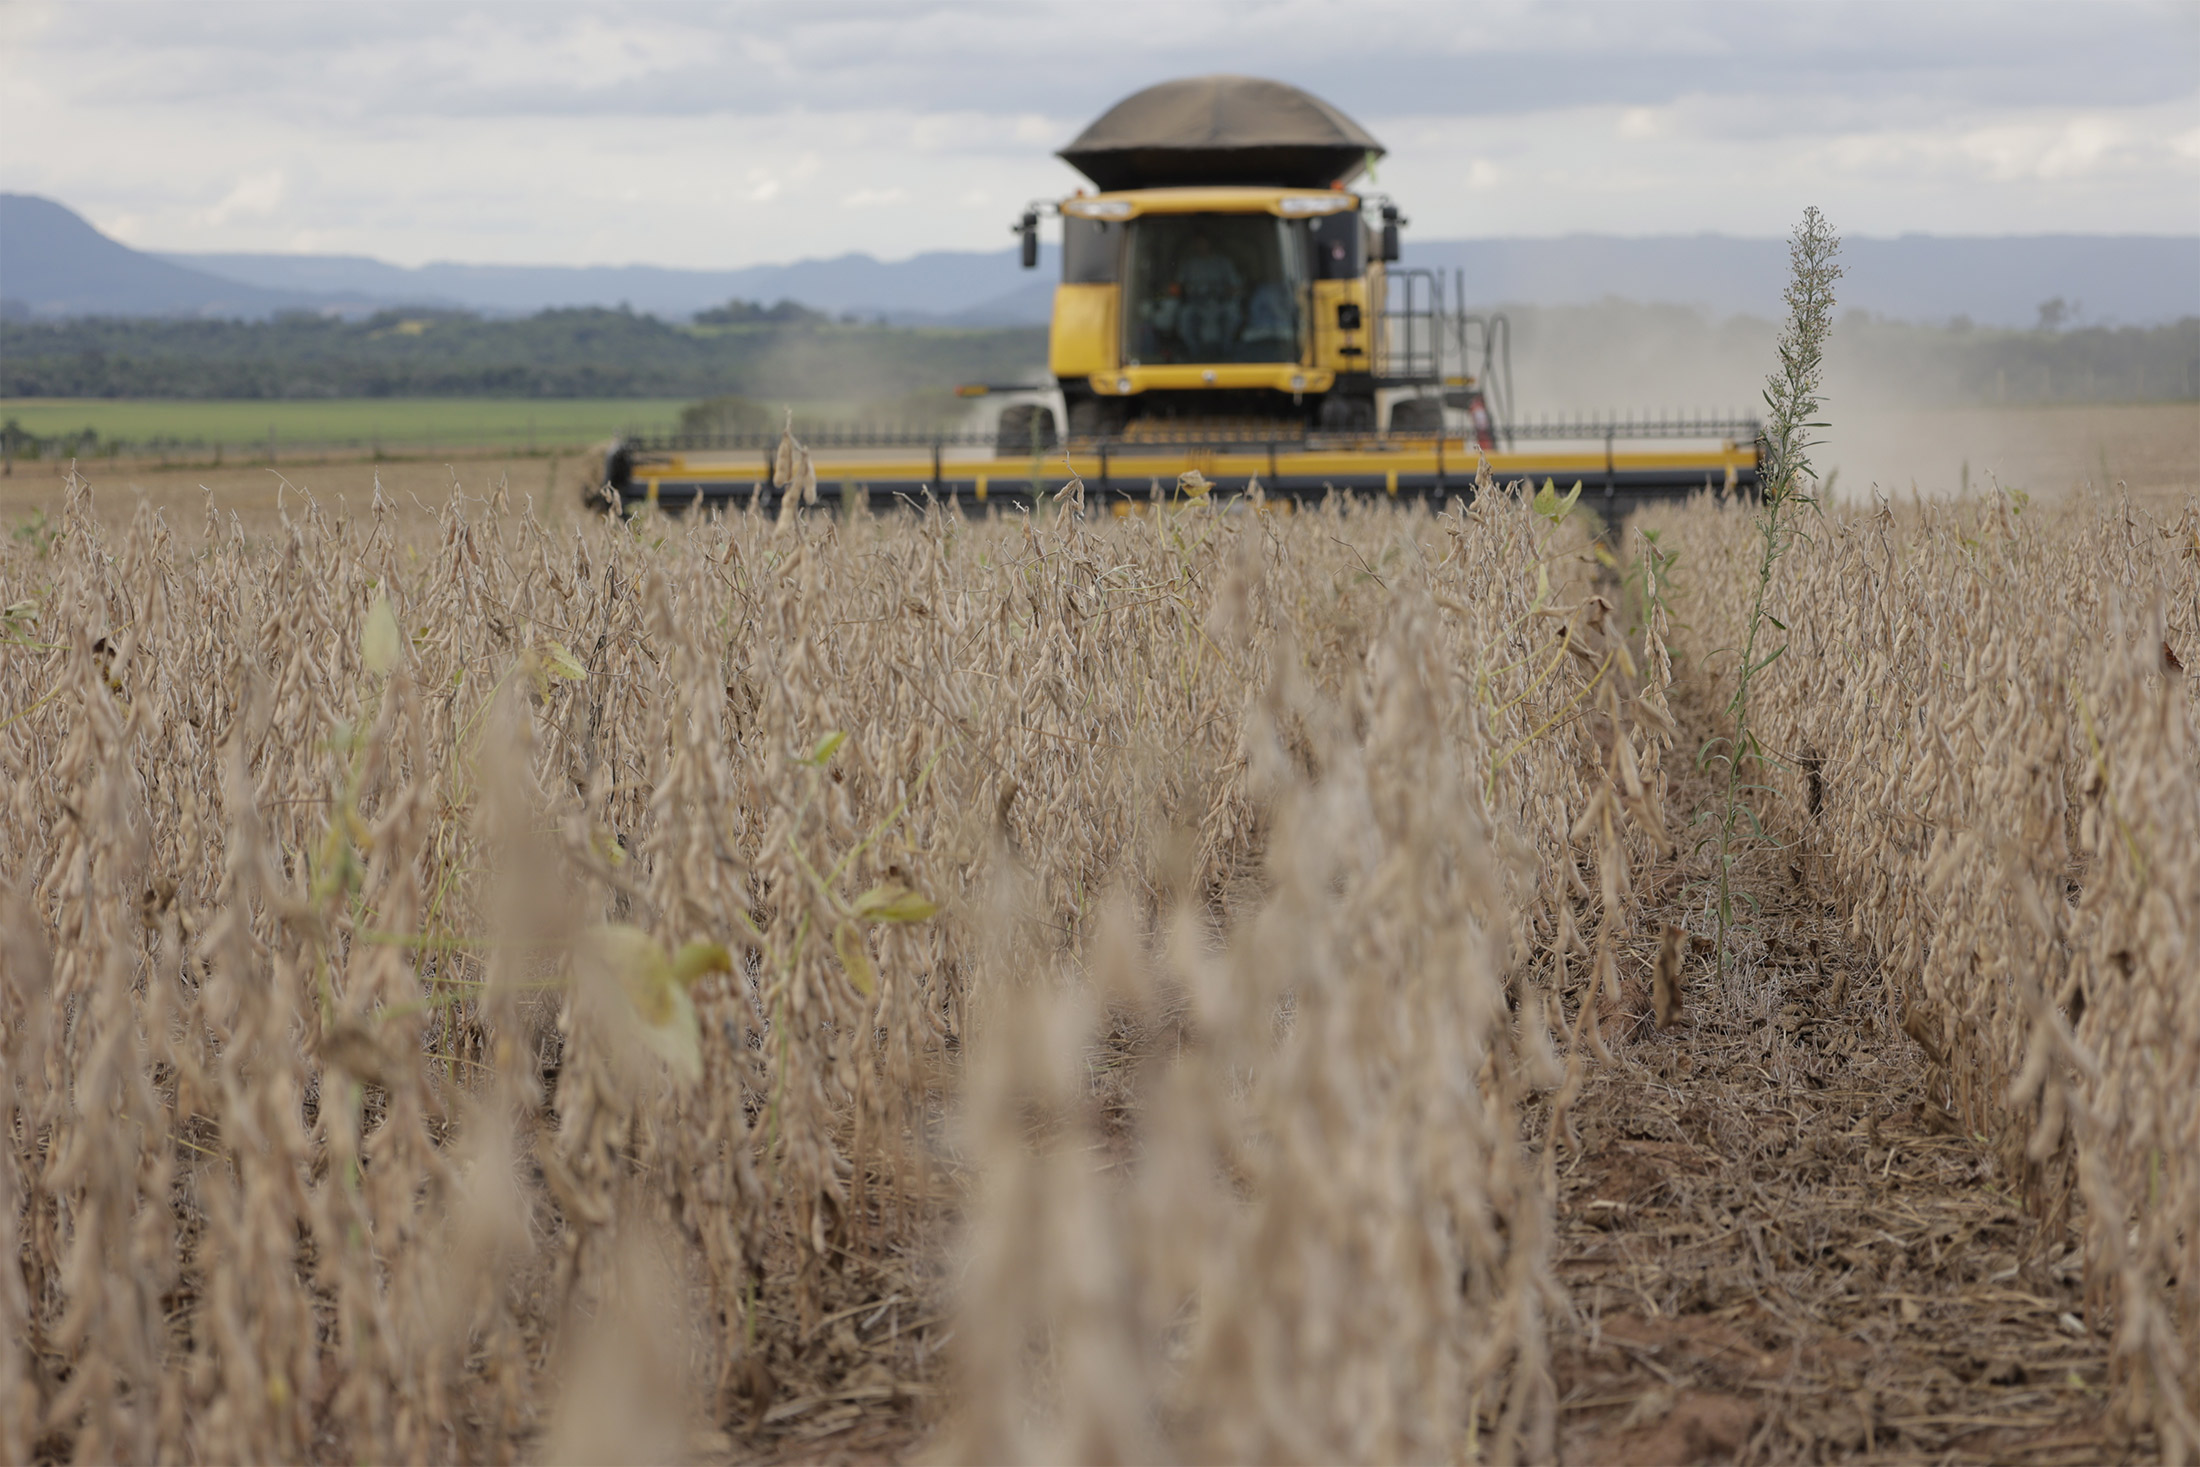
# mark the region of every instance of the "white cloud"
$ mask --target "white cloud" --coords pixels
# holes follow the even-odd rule
[[[877,213],[893,217],[893,251],[999,247],[1006,201],[1062,194],[1082,181],[1051,154],[1101,111],[1142,84],[1218,66],[1300,82],[1343,108],[1391,145],[1380,174],[1424,238],[1572,231],[1782,233],[1804,201],[1820,202],[1852,233],[1959,232],[2184,231],[2200,227],[2200,7],[2090,4],[1724,5],[1698,0],[1627,4],[1356,4],[1347,26],[1327,0],[1125,4],[811,1],[805,4],[565,3],[359,6],[172,0],[155,5],[0,4],[0,186],[48,194],[105,222],[133,220],[139,244],[170,249],[332,249],[396,258],[725,265],[881,248]]]
[[[239,179],[222,199],[202,214],[205,224],[219,227],[241,218],[262,218],[273,215],[281,206],[285,192],[285,176],[279,168],[246,175]]]

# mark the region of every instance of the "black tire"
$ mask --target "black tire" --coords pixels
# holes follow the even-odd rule
[[[599,511],[607,512],[631,491],[632,479],[632,452],[623,442],[615,444],[606,454],[602,482],[592,487],[583,487],[583,504]]]
[[[1068,398],[1068,429],[1070,438],[1079,440],[1118,436],[1124,431],[1130,419],[1130,403],[1122,398],[1105,399],[1086,393]]]
[[[1323,430],[1335,432],[1374,432],[1376,425],[1375,401],[1371,396],[1351,395],[1332,393],[1322,401],[1318,423]]]
[[[1390,417],[1390,429],[1395,432],[1439,432],[1445,427],[1443,403],[1438,398],[1411,398],[1396,402],[1392,407]]]
[[[1050,408],[1042,404],[1022,403],[1007,406],[1002,411],[997,425],[996,455],[1003,458],[1026,458],[1047,453],[1054,449],[1058,442],[1055,418]]]

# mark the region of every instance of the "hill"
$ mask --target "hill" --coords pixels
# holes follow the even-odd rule
[[[389,302],[440,303],[485,313],[526,314],[545,309],[596,306],[682,319],[732,300],[767,302],[790,300],[815,310],[903,324],[979,325],[1045,322],[1050,306],[1056,257],[1050,248],[1041,266],[1047,284],[1034,303],[1019,299],[1004,312],[997,303],[1003,296],[1021,296],[1034,281],[1020,271],[1014,252],[932,252],[889,264],[866,254],[726,270],[687,270],[645,265],[571,267],[438,263],[406,268],[359,256],[243,254],[168,254],[163,259],[255,286],[294,290],[344,291]]]
[[[13,317],[128,316],[265,316],[284,309],[318,309],[325,303],[318,297],[227,278],[139,252],[105,236],[70,209],[34,195],[0,194],[0,301]]]
[[[935,251],[892,262],[861,254],[725,270],[693,270],[654,266],[395,265],[360,255],[146,254],[107,238],[59,203],[0,194],[0,295],[15,318],[136,315],[266,317],[289,308],[358,316],[400,305],[516,316],[551,308],[620,307],[677,320],[731,301],[794,301],[811,309],[897,324],[977,327],[1044,323],[1049,312],[1057,257],[1050,245],[1033,273],[1019,270],[1014,251]],[[2021,329],[2039,323],[2041,305],[2060,299],[2072,324],[2154,326],[2200,313],[2200,236],[1858,237],[1847,242],[1843,305],[1898,319]],[[1716,235],[1425,240],[1408,233],[1404,265],[1464,274],[1468,301],[1485,306],[1571,306],[1616,299],[1686,306],[1719,315],[1775,316],[1786,263],[1784,242]]]
[[[165,258],[253,285],[286,289],[348,290],[390,298],[455,301],[475,310],[523,312],[554,306],[630,304],[634,309],[679,318],[730,299],[795,301],[812,308],[905,324],[994,325],[1047,321],[1058,258],[1049,246],[1035,272],[1020,271],[1014,253],[936,252],[888,263],[864,254],[724,271],[693,271],[651,267],[539,267],[433,264],[409,270],[355,257],[170,255]],[[2200,237],[2058,235],[1972,238],[1917,236],[1847,241],[1844,303],[1880,316],[1937,323],[1963,318],[1979,325],[2015,328],[2036,325],[2042,304],[2058,299],[2084,324],[2155,325],[2200,313]],[[1787,264],[1784,241],[1713,235],[1629,238],[1586,235],[1545,238],[1424,240],[1407,236],[1403,265],[1465,275],[1467,300],[1482,305],[1579,306],[1609,299],[1688,306],[1718,314],[1777,315]]]
[[[478,310],[540,310],[549,306],[628,306],[680,318],[730,299],[780,301],[901,323],[995,326],[1044,322],[1055,298],[1056,256],[1050,245],[1035,272],[1021,271],[1012,252],[931,253],[889,263],[861,254],[724,271],[674,271],[656,266],[422,266],[411,272],[379,262],[307,255],[170,255],[166,258],[258,286],[352,290],[402,299],[445,299]],[[1968,319],[1978,326],[2034,327],[2043,304],[2057,298],[2087,326],[2154,326],[2200,313],[2200,239],[2182,235],[2013,235],[2013,239],[1907,235],[1895,240],[1849,240],[1843,304],[1905,321]],[[1614,297],[1733,315],[1779,315],[1787,242],[1720,235],[1661,235],[1661,239],[1573,234],[1547,240],[1416,240],[1408,233],[1405,265],[1466,274],[1467,298],[1482,306],[1583,306]]]

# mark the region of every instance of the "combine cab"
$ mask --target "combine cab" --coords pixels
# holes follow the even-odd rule
[[[962,388],[966,396],[1007,396],[989,435],[811,435],[820,490],[1035,498],[1078,476],[1089,495],[1140,498],[1190,472],[1227,491],[1258,481],[1271,498],[1344,491],[1468,494],[1483,461],[1500,480],[1579,482],[1610,510],[1715,484],[1755,485],[1757,424],[1746,419],[1513,422],[1506,321],[1464,311],[1466,281],[1399,266],[1402,217],[1392,200],[1351,186],[1384,149],[1352,120],[1297,87],[1222,75],[1165,83],[1120,102],[1059,154],[1097,188],[1027,209],[1017,225],[1025,267],[1036,266],[1041,215],[1059,214],[1064,244],[1050,337],[1051,386]],[[673,501],[774,499],[771,439],[635,440],[614,447],[606,478],[623,496]]]
[[[1163,84],[1131,97],[1102,117],[1060,154],[1101,189],[1061,201],[1063,280],[1056,293],[1049,357],[1073,439],[1110,437],[1143,423],[1198,433],[1250,424],[1273,431],[1363,434],[1377,430],[1384,392],[1438,387],[1435,297],[1393,276],[1402,221],[1390,201],[1346,190],[1382,147],[1347,117],[1296,88],[1250,78],[1212,77]],[[1026,264],[1034,261],[1038,209],[1021,220]],[[1400,310],[1391,309],[1392,285],[1405,286]],[[1442,426],[1430,412],[1410,427]]]

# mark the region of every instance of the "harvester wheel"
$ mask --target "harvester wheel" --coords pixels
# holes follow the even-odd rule
[[[1058,441],[1055,420],[1051,409],[1043,404],[1021,403],[1004,407],[997,423],[996,455],[1005,458],[1038,456],[1054,449]]]
[[[1376,426],[1375,403],[1373,397],[1332,393],[1322,402],[1319,414],[1319,426],[1324,430],[1336,432],[1373,432]]]
[[[608,512],[632,487],[633,454],[625,442],[615,442],[605,454],[602,479],[596,484],[583,486],[582,495],[584,504],[596,510]]]
[[[1120,432],[1127,421],[1127,414],[1120,400],[1110,403],[1086,393],[1068,398],[1068,432],[1072,439],[1087,439]]]
[[[1445,427],[1443,403],[1435,398],[1411,398],[1396,402],[1391,408],[1390,427],[1393,432],[1439,432]]]

